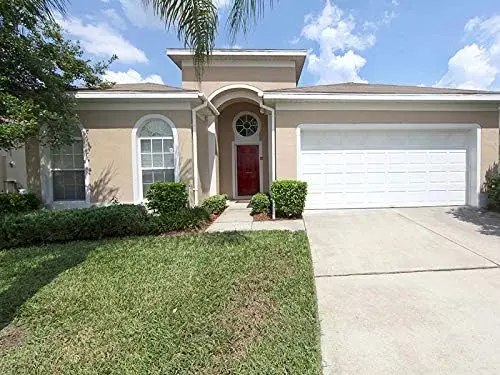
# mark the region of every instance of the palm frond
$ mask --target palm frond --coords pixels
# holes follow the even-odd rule
[[[163,20],[167,29],[174,28],[177,30],[178,38],[182,40],[186,48],[190,48],[193,52],[197,78],[200,80],[203,72],[204,67],[208,64],[211,53],[215,45],[215,40],[217,32],[218,20],[218,14],[217,9],[212,0],[142,0],[145,6],[151,6],[155,14]]]
[[[27,6],[31,11],[36,16],[41,19],[48,18],[53,19],[54,12],[58,12],[62,14],[66,14],[66,7],[69,0],[24,0]]]
[[[248,31],[250,23],[256,23],[258,19],[263,16],[267,5],[272,8],[274,4],[274,0],[233,0],[233,4],[227,21],[231,40],[234,44],[237,35],[241,30],[245,35]]]

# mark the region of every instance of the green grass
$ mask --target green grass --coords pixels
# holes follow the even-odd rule
[[[319,331],[308,243],[305,233],[277,232],[253,232],[249,233],[229,233],[160,237],[145,237],[17,249],[0,252],[0,329],[0,374],[17,374],[320,374]]]

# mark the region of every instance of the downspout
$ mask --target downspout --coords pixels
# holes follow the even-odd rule
[[[263,98],[261,95],[262,101],[260,105],[261,108],[270,112],[271,114],[271,156],[270,154],[271,162],[271,176],[270,187],[276,179],[276,157],[275,159],[276,151],[275,116],[275,109],[271,107],[267,106],[263,104]],[[272,217],[274,221],[276,217],[275,203],[271,193],[272,209]]]
[[[192,109],[192,143],[193,151],[192,149],[193,157],[192,163],[193,171],[193,181],[194,203],[195,206],[198,206],[199,202],[199,182],[198,159],[198,153],[197,130],[197,112],[205,108],[209,108],[217,117],[220,114],[216,108],[203,93],[199,93],[199,98],[204,103]]]

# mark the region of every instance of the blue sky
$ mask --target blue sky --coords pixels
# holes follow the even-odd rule
[[[500,5],[498,0],[338,0],[282,0],[261,19],[246,36],[240,36],[233,45],[228,39],[225,27],[226,16],[233,0],[214,0],[219,8],[221,23],[216,47],[257,48],[295,48],[309,50],[309,55],[299,84],[306,85],[334,83],[347,81],[453,87],[500,90]],[[166,48],[183,47],[173,31],[166,31],[161,21],[142,6],[140,0],[71,0],[66,18],[58,20],[71,39],[80,40],[87,57],[93,60],[105,59],[115,52],[120,59],[110,67],[107,78],[120,83],[150,81],[180,86],[180,71],[165,55]]]

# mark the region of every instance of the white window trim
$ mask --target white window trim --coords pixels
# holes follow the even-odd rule
[[[53,190],[53,183],[52,154],[49,146],[40,147],[40,167],[41,189],[42,201],[51,208],[57,209],[86,208],[91,206],[90,176],[89,153],[87,138],[87,130],[78,124],[78,127],[82,133],[83,147],[85,182],[85,200],[79,201],[54,201]]]
[[[469,143],[467,148],[468,154],[468,167],[466,193],[466,204],[470,206],[477,207],[481,206],[481,160],[482,156],[481,143],[481,125],[474,123],[393,123],[385,123],[323,124],[311,123],[298,125],[296,129],[296,175],[299,180],[303,179],[301,167],[301,134],[302,130],[457,130],[468,131]]]
[[[174,178],[176,182],[180,182],[180,167],[179,148],[177,128],[176,127],[172,120],[165,116],[160,114],[149,114],[142,117],[137,121],[132,130],[132,136],[131,140],[132,144],[132,160],[133,182],[133,187],[134,203],[139,204],[144,202],[143,196],[141,168],[140,163],[140,138],[138,135],[141,129],[149,120],[158,119],[165,121],[172,129],[174,145]],[[157,137],[161,139],[166,137]]]

